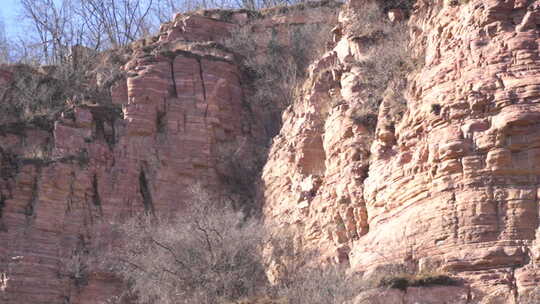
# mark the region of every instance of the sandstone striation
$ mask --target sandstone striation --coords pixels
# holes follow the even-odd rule
[[[116,278],[91,268],[85,258],[102,224],[139,213],[174,214],[192,199],[191,187],[197,183],[215,192],[226,191],[228,198],[235,200],[253,200],[253,191],[234,191],[232,181],[248,178],[252,189],[256,178],[249,176],[239,176],[238,168],[229,165],[232,160],[255,171],[271,136],[262,126],[268,118],[264,111],[248,104],[245,95],[251,92],[234,52],[223,47],[220,43],[229,36],[232,29],[249,21],[253,30],[262,31],[281,25],[304,22],[309,14],[272,11],[261,14],[227,11],[201,11],[190,14],[174,16],[173,21],[163,25],[158,36],[134,42],[128,50],[128,61],[123,68],[127,77],[115,83],[111,89],[111,103],[93,99],[65,110],[58,119],[43,126],[35,122],[7,122],[0,126],[0,285],[0,303],[63,303],[102,303],[122,290],[122,283]],[[0,85],[7,86],[12,82],[12,72],[7,68],[0,71]],[[331,21],[335,14],[319,14],[311,22]],[[335,5],[313,9],[335,11]]]
[[[188,188],[197,182],[207,186],[218,187],[221,182],[216,167],[216,152],[220,144],[241,141],[257,132],[257,127],[249,120],[242,121],[237,118],[247,111],[243,101],[240,72],[234,62],[207,47],[208,53],[186,50],[181,46],[168,46],[181,40],[190,43],[191,36],[185,34],[192,22],[187,20],[183,26],[165,30],[157,42],[134,48],[132,58],[125,67],[128,77],[113,87],[113,104],[77,106],[63,113],[50,130],[43,130],[38,126],[29,125],[14,128],[2,127],[2,169],[0,215],[1,224],[0,241],[1,272],[9,277],[7,288],[0,296],[3,303],[102,303],[119,289],[118,281],[105,274],[93,273],[77,260],[92,239],[92,231],[96,224],[141,212],[169,212],[181,209],[190,199]],[[208,18],[197,17],[198,28],[212,33],[217,23],[222,29],[233,24]],[[196,32],[197,41],[215,38]]]
[[[359,82],[366,75],[351,68],[349,63],[366,55],[357,41],[346,35],[339,36],[336,48],[314,64],[313,83],[307,94],[284,113],[282,130],[274,141],[263,175],[266,203],[265,212],[268,221],[295,228],[300,242],[309,248],[316,248],[325,257],[350,264],[352,269],[368,273],[379,265],[403,264],[417,271],[444,270],[463,278],[471,286],[466,303],[536,303],[529,295],[540,283],[538,241],[540,235],[537,158],[539,80],[538,57],[539,5],[537,1],[472,0],[468,1],[417,1],[409,21],[412,53],[424,62],[409,77],[406,111],[400,122],[387,119],[389,100],[382,101],[375,133],[351,120],[347,111],[365,102]],[[351,1],[347,9],[360,14],[361,1]],[[352,21],[342,14],[339,28],[346,28]],[[339,102],[334,102],[333,94],[338,94]],[[327,78],[320,81],[320,70]]]
[[[53,121],[34,120],[25,124],[10,117],[0,120],[0,302],[5,303],[102,303],[124,287],[117,278],[89,267],[84,260],[101,224],[139,213],[173,213],[191,201],[190,187],[197,183],[239,201],[259,200],[267,227],[289,227],[305,252],[317,251],[319,258],[308,261],[313,264],[328,262],[345,264],[368,280],[387,266],[399,264],[414,272],[442,271],[460,279],[460,286],[410,287],[406,290],[374,289],[360,293],[351,303],[538,303],[540,280],[540,243],[539,162],[540,77],[539,58],[540,2],[527,0],[416,1],[414,8],[392,6],[400,1],[381,2],[392,27],[407,19],[413,66],[407,74],[406,106],[387,93],[377,103],[376,113],[358,113],[370,105],[369,74],[362,63],[370,60],[369,47],[378,37],[351,35],[351,27],[366,14],[365,5],[376,0],[350,0],[343,8],[337,21],[332,13],[339,5],[332,2],[315,13],[279,8],[262,12],[210,10],[178,15],[162,26],[157,36],[132,43],[124,70],[126,77],[112,85],[110,103],[95,99],[69,108]],[[251,32],[273,32],[279,41],[286,35],[280,30],[289,24],[335,23],[333,40],[321,47],[329,50],[312,64],[298,98],[281,112],[281,122],[259,104],[246,102],[253,91],[236,52],[220,45],[239,26],[248,25]],[[0,87],[13,83],[14,70],[0,66]],[[255,174],[264,159],[261,182],[232,165],[242,164]],[[256,41],[262,48],[268,41]],[[263,156],[271,141],[267,159]]]

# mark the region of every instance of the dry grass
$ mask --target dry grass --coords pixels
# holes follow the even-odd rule
[[[298,25],[292,24],[265,30],[261,32],[253,32],[254,28],[249,24],[238,28],[232,33],[231,38],[224,42],[226,47],[238,54],[245,70],[252,93],[248,94],[247,101],[248,106],[253,107],[268,114],[263,119],[267,133],[272,136],[278,133],[281,123],[281,113],[296,97],[300,85],[306,79],[308,65],[324,51],[325,42],[330,39],[330,26],[326,24],[310,24]]]
[[[406,21],[391,23],[386,16],[385,11],[389,8],[398,7],[409,8],[409,1],[396,1],[400,3],[386,3],[366,2],[358,11],[358,15],[354,14],[348,17],[354,21],[345,29],[345,33],[362,48],[363,57],[351,63],[349,69],[354,70],[362,76],[360,85],[363,89],[363,101],[361,105],[353,105],[353,112],[352,119],[367,126],[369,130],[374,130],[376,125],[379,107],[384,100],[390,103],[392,120],[399,121],[406,108],[406,100],[403,94],[406,90],[407,84],[407,75],[418,68],[419,63],[412,58],[409,49],[409,35]]]
[[[125,63],[125,59],[119,59],[114,50],[100,54],[86,54],[74,61],[52,66],[36,66],[24,64],[6,65],[2,67],[11,72],[13,76],[0,90],[0,110],[5,114],[0,119],[1,124],[17,121],[29,122],[39,117],[47,119],[54,119],[64,110],[73,105],[85,103],[110,103],[110,87],[117,81],[123,77],[121,66]]]

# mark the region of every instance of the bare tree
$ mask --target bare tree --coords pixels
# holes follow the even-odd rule
[[[54,64],[65,62],[69,56],[70,47],[81,43],[85,34],[84,29],[77,20],[73,5],[73,1],[68,0],[64,0],[60,2],[52,0],[20,0],[23,18],[29,21],[33,28],[36,35],[37,40],[42,50],[43,60],[45,63]]]
[[[10,49],[9,42],[6,35],[5,29],[5,25],[4,21],[1,17],[0,20],[0,63],[10,62]]]
[[[104,46],[116,47],[123,46],[143,36],[148,34],[151,27],[150,20],[150,10],[153,4],[153,0],[84,0],[79,2],[79,6],[78,13],[85,25],[92,30],[94,37],[93,42],[100,48],[105,38],[108,45]],[[105,32],[105,37],[98,36],[100,32]]]
[[[28,41],[27,45],[39,45],[43,57],[41,61],[50,64],[64,63],[68,58],[73,46],[84,46],[96,50],[102,50],[107,48],[123,46],[149,33],[153,26],[149,13],[154,0],[64,0],[60,1],[50,0],[19,0],[22,8],[22,17],[32,26],[35,41]]]
[[[118,226],[116,230],[117,236],[112,243],[106,238],[105,243],[113,247],[106,251],[104,266],[120,276],[130,283],[131,291],[141,303],[217,303],[221,300],[234,299],[255,294],[258,287],[264,286],[265,276],[260,262],[259,249],[261,242],[261,228],[256,222],[244,219],[244,216],[212,199],[201,191],[197,190],[197,198],[189,204],[182,214],[173,219],[158,218],[146,215],[132,219]],[[101,253],[100,260],[104,257]]]

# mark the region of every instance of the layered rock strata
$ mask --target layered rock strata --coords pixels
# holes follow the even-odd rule
[[[92,237],[92,228],[98,223],[142,212],[152,213],[179,211],[190,199],[189,187],[198,181],[202,184],[215,187],[221,182],[216,167],[216,148],[222,143],[239,140],[252,134],[236,116],[244,111],[240,75],[236,65],[224,57],[173,49],[167,56],[135,48],[134,57],[127,65],[128,79],[114,87],[113,102],[121,107],[91,105],[75,107],[71,112],[65,112],[49,132],[27,126],[16,134],[4,131],[2,150],[3,175],[2,184],[1,241],[2,270],[9,278],[6,292],[2,293],[3,303],[94,303],[107,300],[115,286],[106,274],[93,273],[79,260]]]
[[[252,92],[235,52],[220,45],[237,26],[248,26],[250,31],[268,31],[273,28],[280,35],[281,26],[306,22],[335,22],[336,8],[341,5],[330,1],[301,10],[270,10],[262,12],[240,11],[203,11],[175,16],[171,22],[163,24],[157,36],[135,42],[127,48],[127,63],[123,68],[126,78],[115,83],[111,90],[111,102],[88,100],[82,105],[72,106],[55,121],[23,123],[7,119],[0,131],[0,303],[102,303],[122,290],[120,279],[89,267],[86,257],[99,229],[106,229],[106,223],[141,213],[178,214],[194,195],[191,188],[196,184],[217,193],[221,192],[234,201],[253,200],[254,190],[234,189],[247,178],[252,188],[257,176],[243,176],[247,172],[256,174],[271,136],[264,128],[268,115],[249,101],[246,95]],[[1,73],[2,86],[9,86],[13,80],[13,70],[7,67]]]
[[[189,188],[196,183],[217,191],[228,188],[227,178],[236,174],[222,161],[234,157],[248,164],[255,163],[258,143],[263,149],[268,137],[262,129],[254,111],[246,103],[244,81],[234,54],[215,43],[227,38],[231,29],[253,17],[244,12],[213,15],[201,14],[179,15],[170,23],[163,25],[157,37],[136,42],[131,46],[132,54],[124,68],[128,79],[116,83],[112,89],[112,104],[103,105],[99,99],[64,111],[61,118],[45,128],[40,125],[18,123],[4,124],[0,130],[1,150],[0,211],[0,297],[2,303],[101,303],[116,293],[121,286],[118,280],[105,273],[96,273],[82,261],[98,224],[139,213],[170,213],[181,210],[193,194]],[[267,17],[256,15],[260,29],[279,23],[291,21],[277,13]],[[2,73],[3,85],[10,85],[10,71]]]
[[[385,119],[389,110],[386,101],[381,105],[376,131],[372,132],[350,120],[347,111],[358,103],[362,104],[362,88],[354,87],[364,75],[347,67],[347,61],[365,56],[357,42],[344,35],[334,50],[326,54],[314,67],[326,69],[330,81],[315,82],[310,94],[298,102],[284,114],[284,126],[274,143],[264,173],[267,220],[298,228],[301,241],[342,262],[349,262],[353,270],[369,272],[384,264],[404,264],[418,271],[443,269],[465,279],[471,285],[467,303],[534,303],[529,296],[539,284],[539,210],[537,161],[539,101],[539,1],[472,0],[468,1],[417,1],[409,21],[412,54],[425,61],[410,77],[405,115],[402,120],[394,123]],[[360,14],[361,1],[349,3],[348,9]],[[332,103],[332,92],[340,94],[341,103]],[[340,27],[346,27],[349,20],[342,18]],[[333,87],[327,91],[323,84]]]

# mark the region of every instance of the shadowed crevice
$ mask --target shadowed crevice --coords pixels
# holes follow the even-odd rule
[[[204,80],[202,64],[201,59],[198,58],[197,60],[199,67],[199,72],[201,83],[203,95],[204,101],[206,102],[207,97],[205,84]]]
[[[172,86],[170,90],[170,96],[175,98],[178,97],[177,87],[174,70],[174,57],[170,62],[170,68],[171,74]]]
[[[139,187],[142,200],[145,210],[146,213],[154,214],[154,208],[151,193],[149,188],[147,179],[145,171],[141,168],[141,170],[139,176]]]
[[[98,175],[94,174],[92,182],[92,202],[94,206],[98,208],[100,215],[103,215],[101,200],[99,193],[98,185],[98,181],[97,176]]]

